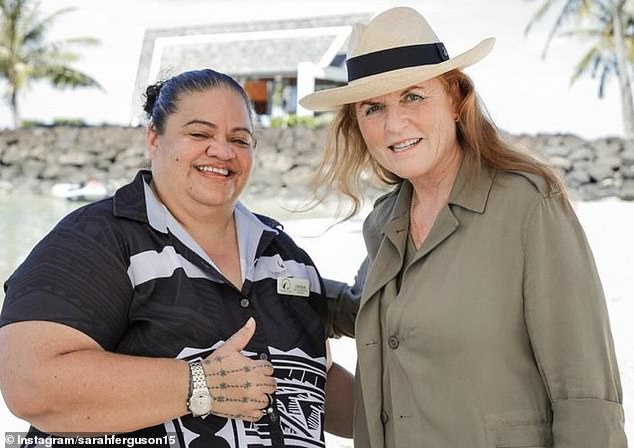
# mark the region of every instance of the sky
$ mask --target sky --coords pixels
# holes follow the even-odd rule
[[[91,124],[107,124],[128,125],[133,114],[131,109],[133,89],[144,31],[149,28],[299,17],[357,12],[379,12],[392,6],[405,5],[418,9],[427,19],[452,56],[468,50],[486,37],[496,37],[496,46],[488,57],[466,70],[473,78],[477,89],[491,116],[500,128],[515,134],[570,133],[589,139],[622,134],[622,126],[617,79],[610,81],[603,101],[597,98],[598,83],[588,77],[570,86],[570,77],[574,66],[584,53],[584,46],[575,40],[555,38],[545,61],[541,56],[549,24],[540,25],[527,36],[524,32],[525,25],[542,0],[427,0],[421,1],[361,0],[110,0],[43,0],[40,7],[46,14],[67,7],[77,7],[73,12],[60,16],[49,34],[52,39],[89,36],[100,39],[101,45],[81,50],[82,58],[73,66],[97,79],[104,89],[53,90],[45,83],[34,83],[20,96],[23,119],[50,121],[55,118],[80,118]],[[0,128],[6,128],[11,122],[8,106],[0,105]]]

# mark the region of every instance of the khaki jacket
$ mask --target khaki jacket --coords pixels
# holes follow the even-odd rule
[[[404,270],[401,290],[384,318],[385,333],[380,329],[379,304],[383,291],[401,270],[408,229],[411,186],[408,182],[378,203],[363,225],[370,265],[356,318],[355,332],[358,357],[356,391],[355,448],[384,448],[384,423],[393,424],[394,445],[399,448],[482,448],[505,447],[622,448],[627,446],[623,426],[622,392],[602,287],[585,235],[572,209],[564,205],[559,195],[549,196],[544,181],[534,175],[505,173],[484,169],[469,181],[461,170],[448,201],[412,263]],[[387,415],[382,404],[382,370],[389,369],[393,414]]]

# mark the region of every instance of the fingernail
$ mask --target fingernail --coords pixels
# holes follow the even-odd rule
[[[253,317],[250,317],[247,321],[245,325],[246,328],[250,329],[255,325],[255,321]]]

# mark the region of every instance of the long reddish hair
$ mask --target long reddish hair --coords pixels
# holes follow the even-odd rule
[[[535,174],[541,176],[547,184],[551,194],[558,193],[562,194],[563,200],[567,198],[563,183],[555,172],[545,164],[514,149],[502,139],[499,132],[489,116],[476,93],[472,80],[460,70],[453,70],[438,77],[447,92],[456,97],[458,119],[456,125],[457,140],[464,153],[464,160],[467,176],[471,176],[479,171],[483,164],[500,171],[517,171]],[[350,200],[352,204],[346,219],[358,213],[363,203],[363,185],[362,180],[368,173],[386,185],[397,185],[404,180],[382,167],[369,154],[357,122],[354,104],[345,104],[339,108],[327,131],[325,148],[321,162],[317,171],[311,182],[311,189],[317,202],[323,201],[327,194],[334,189]]]

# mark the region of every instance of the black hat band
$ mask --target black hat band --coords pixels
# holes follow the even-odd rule
[[[351,58],[346,61],[348,77],[348,82],[365,77],[399,69],[417,66],[435,64],[443,62],[450,59],[443,43],[439,42],[438,43],[414,45],[391,48],[358,56]]]

